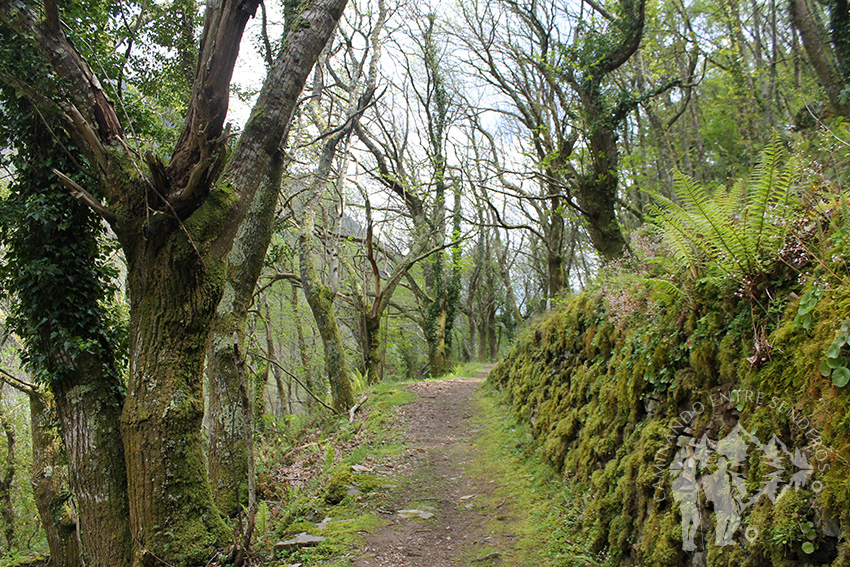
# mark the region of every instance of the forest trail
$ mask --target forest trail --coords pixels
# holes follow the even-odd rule
[[[405,429],[406,448],[396,469],[396,487],[388,494],[382,512],[391,518],[388,524],[365,535],[366,543],[361,555],[354,563],[357,567],[377,567],[489,565],[502,563],[517,537],[510,530],[511,521],[519,512],[512,507],[512,498],[494,495],[500,486],[498,478],[491,478],[474,464],[485,457],[476,440],[483,428],[475,419],[475,394],[492,366],[486,366],[476,377],[415,383],[408,386],[417,398],[402,408],[399,415]]]

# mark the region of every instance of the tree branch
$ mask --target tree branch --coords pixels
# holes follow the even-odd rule
[[[292,373],[285,368],[278,362],[261,354],[253,351],[251,354],[267,362],[272,364],[284,372],[294,380],[315,400],[327,409],[335,413],[334,408],[329,405],[314,393],[299,379]]]
[[[5,376],[5,378],[0,378],[10,386],[28,395],[34,395],[38,392],[38,388],[36,386],[18,378],[0,367],[0,375]]]
[[[52,172],[58,177],[60,181],[70,192],[73,197],[93,210],[105,220],[111,224],[115,223],[117,219],[116,215],[102,204],[92,195],[82,187],[71,179],[56,169],[52,169]]]

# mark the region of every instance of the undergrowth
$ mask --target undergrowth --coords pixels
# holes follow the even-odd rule
[[[368,503],[370,497],[383,489],[389,480],[380,467],[382,461],[399,453],[402,445],[397,429],[392,424],[398,407],[411,400],[412,395],[399,383],[384,383],[373,386],[367,400],[352,423],[346,417],[328,421],[326,414],[302,425],[298,433],[273,438],[264,443],[258,470],[259,496],[268,507],[270,515],[266,530],[260,534],[254,548],[261,565],[275,565],[296,564],[334,566],[351,565],[348,557],[362,545],[361,532],[371,530],[382,524],[382,520]],[[327,538],[316,546],[284,550],[277,544],[303,532]]]
[[[527,328],[490,376],[521,422],[528,423],[537,450],[584,499],[586,512],[575,518],[582,526],[580,540],[570,534],[557,534],[564,542],[588,541],[591,553],[605,553],[611,565],[739,567],[850,565],[850,466],[850,411],[848,313],[850,309],[850,209],[840,188],[826,176],[806,169],[804,179],[793,187],[795,207],[785,207],[788,195],[777,201],[761,192],[752,222],[744,220],[754,203],[740,196],[716,195],[708,213],[709,197],[689,185],[692,195],[684,208],[668,203],[668,218],[692,225],[673,235],[686,235],[678,252],[670,247],[670,225],[664,239],[648,228],[631,240],[634,256],[607,268],[594,287],[562,299],[558,308]],[[716,503],[698,488],[692,497],[673,490],[674,482],[682,483],[687,459],[702,459],[701,447],[717,459],[700,461],[699,475],[715,475],[722,456],[737,490],[732,525],[718,519]],[[750,436],[746,456],[719,453],[717,441],[740,434],[739,426]],[[781,171],[775,146],[769,160],[771,171]],[[757,187],[769,178],[763,169],[754,177]],[[781,234],[765,233],[765,218]],[[732,238],[740,238],[735,247],[720,248]]]

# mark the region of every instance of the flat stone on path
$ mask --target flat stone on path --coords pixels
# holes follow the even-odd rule
[[[282,550],[294,548],[307,547],[316,545],[326,539],[325,537],[312,535],[305,532],[301,532],[292,539],[279,542],[273,547],[278,550]]]
[[[405,509],[398,511],[398,516],[402,518],[407,518],[418,517],[424,519],[428,519],[435,516],[434,512],[430,512],[416,509]]]

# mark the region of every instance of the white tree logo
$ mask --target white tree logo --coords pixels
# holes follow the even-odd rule
[[[734,543],[734,537],[740,528],[744,511],[766,495],[773,503],[783,486],[803,488],[814,471],[806,455],[798,450],[790,452],[784,443],[774,435],[766,444],[738,424],[722,439],[715,441],[704,434],[700,439],[689,436],[680,436],[680,447],[670,467],[673,497],[680,504],[683,551],[696,551],[695,537],[702,522],[698,494],[703,493],[707,501],[712,503],[716,520],[715,545],[726,546]],[[753,494],[747,490],[743,468],[752,455],[758,455],[765,471],[758,489]],[[746,536],[751,539],[757,535],[747,530]],[[786,474],[793,467],[793,473]]]

